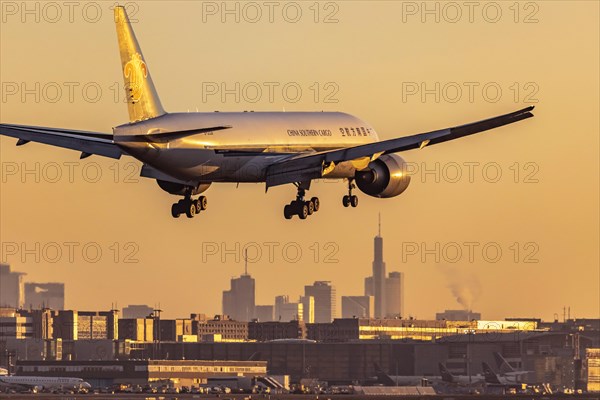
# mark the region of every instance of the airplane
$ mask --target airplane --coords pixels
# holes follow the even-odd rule
[[[514,376],[500,375],[496,374],[486,362],[482,362],[482,366],[486,383],[492,385],[515,386],[521,386],[521,382],[518,380],[518,376]]]
[[[518,371],[514,369],[502,355],[498,352],[493,353],[500,375],[511,377],[515,377],[517,378],[526,375],[532,371]]]
[[[67,388],[72,389],[90,389],[92,385],[80,378],[62,377],[51,377],[29,376],[24,376],[6,375],[4,376],[0,376],[0,386],[8,388],[39,389],[46,389],[50,390],[55,389],[63,389]]]
[[[319,197],[306,198],[306,193],[315,179],[345,179],[349,191],[342,198],[343,207],[358,207],[358,197],[352,192],[356,187],[365,194],[378,198],[390,198],[403,194],[410,182],[410,175],[406,173],[406,161],[396,153],[450,141],[533,117],[533,106],[495,117],[455,127],[381,141],[374,127],[355,116],[340,112],[211,112],[167,113],[162,106],[145,59],[124,8],[118,5],[114,10],[122,70],[128,102],[129,121],[112,129],[112,134],[68,129],[0,123],[0,134],[17,138],[17,146],[35,142],[79,151],[81,159],[94,155],[118,159],[122,156],[130,156],[142,162],[141,177],[155,179],[162,190],[183,198],[171,206],[171,217],[178,218],[183,214],[190,218],[207,209],[207,198],[202,194],[214,183],[265,183],[266,188],[287,184],[296,185],[296,198],[284,207],[284,217],[289,220],[294,216],[305,219],[320,209]]]
[[[377,383],[381,384],[384,386],[421,386],[424,382],[431,383],[438,382],[443,379],[439,376],[428,376],[390,375],[385,372],[381,368],[377,363],[373,363],[375,370],[377,381]]]
[[[469,376],[467,375],[454,375],[448,370],[444,364],[439,363],[439,368],[441,377],[443,382],[451,384],[461,385],[477,385],[483,383],[485,380],[484,376],[478,374]]]

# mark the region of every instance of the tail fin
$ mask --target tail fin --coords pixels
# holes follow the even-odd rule
[[[114,14],[117,33],[126,93],[128,100],[128,110],[131,123],[132,122],[153,118],[165,114],[153,83],[148,69],[124,7],[118,5],[114,10]]]
[[[384,372],[380,366],[375,362],[373,362],[373,365],[375,370],[376,376],[379,382],[380,383],[386,386],[394,386],[396,383],[388,374]]]
[[[484,374],[485,381],[486,383],[495,384],[501,384],[501,383],[496,373],[494,373],[488,364],[482,361],[482,365]]]
[[[493,354],[498,368],[500,373],[505,374],[511,372],[515,372],[515,370],[502,355],[498,352],[494,352]]]
[[[448,370],[444,364],[440,363],[439,364],[439,368],[442,379],[445,382],[453,383],[454,381],[454,377],[452,373]]]

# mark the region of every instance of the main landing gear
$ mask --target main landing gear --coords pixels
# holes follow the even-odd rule
[[[353,184],[353,179],[349,179],[348,182],[348,195],[344,195],[342,201],[344,207],[350,207],[348,206],[357,207],[358,205],[358,198],[357,196],[352,194],[352,190],[357,187]]]
[[[298,215],[300,219],[306,219],[310,215],[318,211],[320,207],[320,200],[316,197],[312,197],[310,200],[306,201],[304,199],[305,194],[309,187],[310,183],[306,184],[304,183],[300,183],[295,185],[299,188],[298,189],[296,199],[289,204],[284,207],[284,217],[287,219],[291,219],[294,215]]]
[[[197,214],[207,209],[207,199],[204,195],[195,200],[191,199],[191,192],[187,192],[185,197],[172,205],[171,209],[171,213],[173,218],[179,218],[181,214],[185,214],[189,218],[193,218]]]

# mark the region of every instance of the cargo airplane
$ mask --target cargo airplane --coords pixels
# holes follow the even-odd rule
[[[343,207],[358,206],[358,197],[352,192],[356,187],[369,196],[384,198],[398,196],[406,190],[410,181],[405,162],[397,153],[412,149],[418,149],[460,138],[532,117],[533,106],[485,120],[445,129],[380,141],[373,126],[354,116],[339,112],[225,112],[167,113],[163,108],[146,62],[124,8],[117,6],[114,11],[123,74],[128,103],[129,122],[113,128],[112,134],[67,129],[7,124],[0,124],[0,134],[17,138],[17,146],[34,142],[76,150],[81,153],[80,159],[95,155],[119,159],[122,155],[134,157],[142,163],[141,176],[156,180],[162,190],[183,198],[171,206],[171,215],[176,218],[184,213],[189,219],[207,208],[207,198],[201,195],[212,183],[266,183],[266,188],[291,183],[297,188],[296,198],[283,209],[286,220],[296,215],[303,220],[321,208],[318,197],[305,197],[314,179],[346,179],[348,191],[342,199]]]

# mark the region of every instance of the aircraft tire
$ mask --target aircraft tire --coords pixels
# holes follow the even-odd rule
[[[350,203],[350,196],[346,195],[344,195],[342,201],[344,207],[349,207]]]
[[[190,218],[194,218],[194,217],[196,214],[196,203],[195,205],[193,201],[186,201],[184,202],[185,206],[185,212],[187,217]]]
[[[312,215],[314,212],[315,211],[314,206],[314,202],[311,200],[310,200],[306,202],[305,203],[308,208],[308,215]]]
[[[292,218],[294,214],[292,209],[291,205],[285,205],[284,210],[284,218],[288,220]]]
[[[205,196],[200,196],[198,200],[200,205],[201,210],[206,210],[207,208],[207,197]]]
[[[179,204],[177,203],[173,203],[171,209],[171,213],[173,218],[179,218],[181,214],[180,211]]]
[[[320,207],[320,202],[318,198],[319,197],[314,197],[310,199],[314,206],[314,212],[318,212]]]
[[[309,214],[308,211],[308,206],[305,204],[301,204],[298,210],[298,214],[299,218],[304,220],[305,219],[307,218]]]

